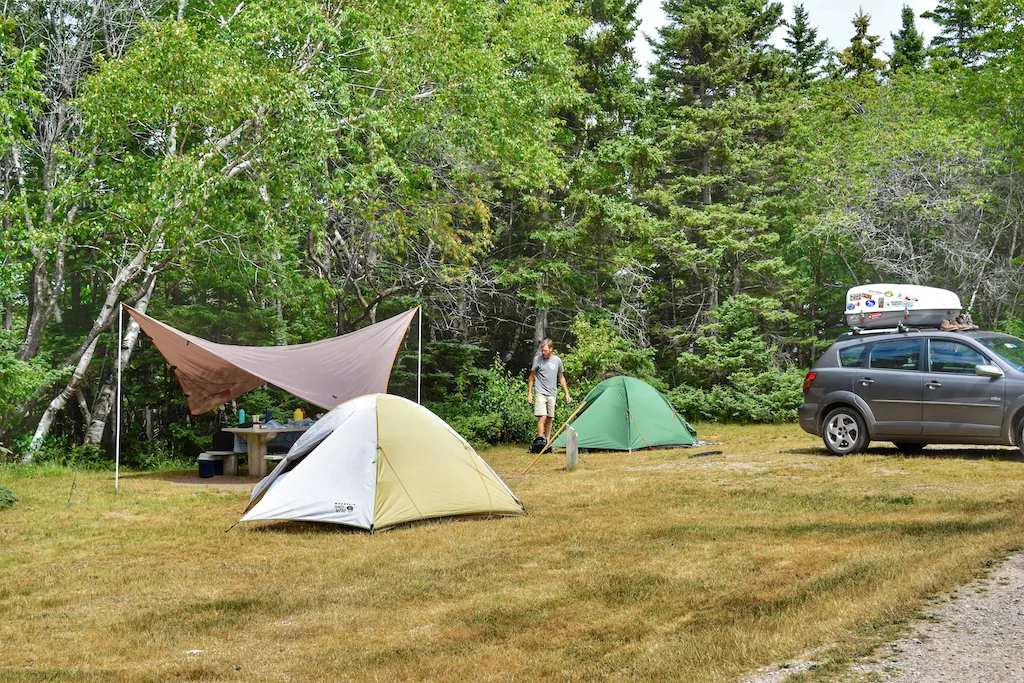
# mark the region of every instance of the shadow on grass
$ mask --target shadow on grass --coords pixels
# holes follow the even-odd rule
[[[237,527],[256,533],[305,534],[313,533],[370,535],[372,533],[366,529],[329,522],[313,522],[278,520],[264,522],[256,521]],[[393,533],[411,529],[442,525],[485,522],[494,522],[514,515],[467,515],[463,516],[435,518],[411,521],[382,529],[373,530],[372,534]]]
[[[161,470],[157,471],[135,472],[121,473],[120,478],[124,480],[153,481],[163,481],[171,483],[201,486],[224,487],[252,489],[260,481],[255,477],[220,475],[204,478],[199,477],[197,472],[193,470]]]
[[[984,446],[930,445],[915,453],[907,453],[894,446],[873,446],[860,453],[849,456],[834,456],[823,447],[817,448],[813,447],[788,449],[785,452],[797,455],[814,455],[831,458],[835,457],[880,456],[898,456],[910,459],[927,458],[973,460],[992,460],[1024,463],[1024,457],[1019,449],[1012,447]]]

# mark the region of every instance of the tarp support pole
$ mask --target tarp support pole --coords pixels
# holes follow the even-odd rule
[[[422,356],[422,304],[419,308],[418,327],[418,345],[417,368],[417,404],[421,404],[421,378]]]
[[[115,428],[116,432],[115,439],[115,491],[119,490],[119,471],[120,449],[121,419],[121,408],[122,398],[121,394],[122,378],[122,351],[123,341],[122,337],[123,315],[123,306],[119,304],[118,327],[117,356],[117,398]]]

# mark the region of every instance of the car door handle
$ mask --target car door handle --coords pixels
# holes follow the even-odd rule
[[[929,382],[928,386],[930,389],[934,389],[942,386],[940,382],[934,381],[930,381],[932,382]]]
[[[874,380],[873,380],[869,378],[861,378],[863,379],[859,380],[863,386],[867,386],[874,383]]]

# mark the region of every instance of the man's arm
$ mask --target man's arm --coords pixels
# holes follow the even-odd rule
[[[559,380],[565,394],[567,404],[572,402],[565,378],[564,373],[559,372]]]
[[[532,393],[536,371],[531,369],[528,380],[528,402],[532,404]]]

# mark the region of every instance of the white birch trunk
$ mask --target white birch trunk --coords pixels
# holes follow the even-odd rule
[[[106,383],[101,390],[92,408],[90,421],[82,445],[99,444],[102,439],[109,414],[116,398],[116,388],[114,383]],[[123,371],[130,359],[138,339],[140,328],[135,320],[131,319],[125,332],[123,340],[119,340],[118,367]],[[149,286],[143,297],[138,300],[137,310],[144,313],[147,308],[155,286],[155,277],[150,279]]]
[[[146,250],[141,249],[128,265],[120,269],[108,291],[106,299],[94,323],[90,333],[77,353],[78,360],[71,378],[65,387],[49,404],[41,417],[27,451],[23,457],[23,461],[31,461],[34,454],[39,450],[57,415],[77,392],[93,358],[100,334],[111,322],[124,285],[138,274],[148,255]],[[157,250],[162,246],[162,237],[157,240]]]
[[[95,336],[89,345],[79,361],[68,384],[49,404],[38,424],[27,453],[23,454],[23,462],[28,462],[32,460],[33,456],[40,448],[45,437],[48,433],[57,415],[75,394],[83,379],[94,354],[99,337]]]

